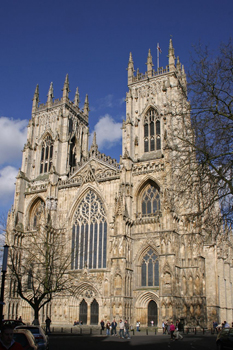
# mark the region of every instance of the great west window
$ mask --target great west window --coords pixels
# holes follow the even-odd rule
[[[82,269],[86,267],[91,269],[106,268],[107,233],[107,225],[105,211],[101,200],[94,191],[89,190],[80,203],[75,213],[72,234],[72,252],[71,269]]]

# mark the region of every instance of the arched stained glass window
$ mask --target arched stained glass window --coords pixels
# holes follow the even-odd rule
[[[94,269],[106,268],[107,248],[107,225],[105,212],[102,201],[93,191],[89,190],[78,206],[74,216],[74,221],[72,233],[72,252],[71,269],[82,269],[86,267]]]
[[[148,216],[153,215],[158,211],[160,211],[160,196],[159,189],[156,187],[151,183],[149,183],[145,188],[142,194],[142,215],[144,216]]]
[[[152,249],[149,249],[147,253],[144,256],[142,260],[141,269],[141,286],[159,286],[159,262],[158,257]]]
[[[38,199],[33,206],[30,213],[30,227],[33,229],[37,229],[41,216],[42,215],[44,211],[45,203],[40,199]]]
[[[152,108],[150,108],[147,113],[144,120],[144,152],[148,152],[161,149],[161,133],[160,120],[157,119],[158,115],[156,111]]]
[[[53,143],[52,139],[50,135],[48,135],[42,144],[41,155],[40,169],[40,173],[46,173],[50,171],[52,165],[53,151]]]

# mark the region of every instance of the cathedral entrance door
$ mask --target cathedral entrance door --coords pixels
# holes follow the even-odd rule
[[[157,304],[153,301],[150,301],[148,305],[148,326],[151,326],[152,325],[151,321],[153,321],[153,325],[156,326],[157,326],[158,320],[157,308]]]
[[[83,299],[81,303],[80,304],[79,318],[79,322],[83,324],[87,324],[87,304],[84,299]]]
[[[92,325],[96,325],[98,324],[99,312],[99,307],[98,302],[94,299],[92,303],[91,304],[91,323]]]

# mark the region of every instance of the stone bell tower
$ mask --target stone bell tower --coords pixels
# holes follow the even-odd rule
[[[130,52],[128,67],[128,86],[129,90],[126,95],[126,119],[123,125],[123,133],[122,154],[124,155],[126,151],[130,157],[135,161],[140,161],[161,158],[164,152],[165,142],[164,138],[167,137],[168,129],[168,124],[172,124],[171,117],[177,101],[186,101],[186,76],[184,70],[179,61],[179,57],[175,58],[172,39],[170,39],[168,55],[168,64],[165,68],[159,68],[155,72],[152,58],[151,51],[149,50],[146,64],[148,70],[144,73],[140,73],[138,69],[135,74],[133,58]]]
[[[32,103],[32,114],[28,124],[27,141],[23,150],[22,165],[17,177],[16,185],[15,204],[15,211],[20,213],[24,212],[24,192],[28,189],[36,188],[44,183],[57,183],[58,178],[66,180],[73,174],[74,170],[78,168],[80,163],[88,157],[88,141],[89,131],[88,124],[89,108],[88,95],[86,95],[85,102],[82,110],[79,106],[79,91],[77,87],[73,103],[69,98],[69,79],[67,74],[62,91],[64,91],[61,99],[54,99],[53,83],[50,84],[46,103],[39,104],[39,87],[37,84]]]

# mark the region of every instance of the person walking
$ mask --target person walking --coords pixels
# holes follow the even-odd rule
[[[140,330],[140,321],[137,321],[136,326],[136,331],[139,332]]]
[[[182,341],[183,337],[180,333],[179,330],[179,324],[180,323],[176,324],[175,333],[175,337],[176,335],[175,339],[177,340],[181,339]]]
[[[111,325],[109,321],[106,323],[106,335],[109,336],[110,336],[110,329]]]
[[[163,334],[165,334],[165,324],[163,320],[162,325]]]
[[[111,325],[112,329],[112,335],[115,336],[117,335],[116,329],[117,327],[117,322],[114,320],[116,319],[114,319]]]
[[[171,339],[174,340],[175,336],[174,335],[175,327],[172,321],[171,322],[170,327],[170,331]]]
[[[124,329],[125,327],[125,336],[124,334],[125,338],[130,339],[129,330],[129,325],[127,320],[125,320]]]
[[[119,334],[120,338],[124,338],[124,323],[120,318],[120,323],[119,324],[120,330]]]
[[[101,330],[104,330],[104,325],[105,325],[103,320],[101,320],[100,324],[101,326]]]
[[[46,334],[52,333],[51,332],[50,328],[51,320],[47,315],[46,321],[45,319],[46,327]]]

